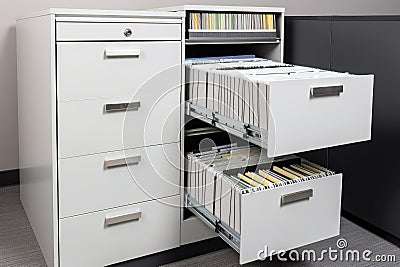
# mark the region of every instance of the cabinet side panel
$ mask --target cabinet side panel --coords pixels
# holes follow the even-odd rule
[[[30,223],[48,266],[53,266],[57,264],[58,254],[57,235],[57,208],[56,131],[55,109],[56,105],[55,98],[55,58],[54,17],[50,15],[17,21],[17,55],[18,89],[19,142],[20,182],[20,198]]]

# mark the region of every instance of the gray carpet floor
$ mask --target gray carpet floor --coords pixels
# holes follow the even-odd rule
[[[30,225],[19,199],[19,186],[11,186],[9,187],[0,187],[0,266],[46,266],[45,262]]]
[[[8,187],[0,187],[0,266],[46,266],[33,232],[30,226],[24,211],[19,200],[19,190],[18,186],[12,186]],[[341,228],[341,236],[323,241],[298,249],[299,252],[306,249],[314,249],[318,255],[322,250],[330,248],[337,249],[336,241],[340,238],[346,239],[348,245],[345,250],[351,250],[355,249],[362,251],[369,249],[374,253],[369,257],[373,258],[376,255],[395,255],[397,262],[388,262],[384,263],[360,261],[356,262],[330,261],[326,256],[324,261],[320,262],[304,261],[294,261],[280,262],[276,257],[271,261],[267,260],[263,262],[257,262],[246,265],[251,267],[260,266],[400,266],[400,249],[392,244],[343,218],[342,217]],[[164,266],[169,267],[189,266],[193,267],[208,266],[212,267],[221,266],[231,267],[238,266],[239,257],[237,253],[231,249],[224,249],[215,252],[173,263]]]
[[[259,261],[241,266],[251,267],[266,266],[280,266],[284,267],[301,266],[305,267],[318,266],[395,266],[400,266],[400,249],[394,245],[356,225],[342,217],[341,222],[341,232],[340,236],[329,239],[319,242],[297,249],[300,256],[303,250],[314,250],[318,258],[322,250],[329,249],[330,246],[333,249],[338,249],[337,244],[338,239],[344,238],[347,242],[347,247],[342,251],[352,250],[356,250],[360,251],[360,261],[346,261],[346,256],[343,256],[344,261],[338,260],[332,262],[326,254],[323,261],[300,261],[291,261],[287,254],[284,258],[289,260],[285,262],[279,261],[277,257],[273,257],[272,260]],[[196,257],[165,265],[162,267],[178,267],[182,266],[191,267],[198,267],[202,266],[215,267],[219,266],[230,267],[234,267],[239,266],[239,255],[232,249],[224,249],[219,251],[214,252]],[[377,255],[394,255],[398,262],[368,262],[362,260],[362,252],[367,249],[373,252],[370,256],[371,260]],[[292,254],[294,260],[297,254]]]

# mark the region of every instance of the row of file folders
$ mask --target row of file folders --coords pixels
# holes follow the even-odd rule
[[[264,149],[255,146],[247,147],[239,147],[235,145],[230,145],[204,152],[192,153],[187,154],[188,166],[188,172],[186,193],[201,206],[205,208],[219,220],[240,234],[241,206],[241,195],[247,194],[311,180],[327,177],[335,174],[334,172],[309,161],[300,158],[296,156],[287,156],[278,160],[273,160],[268,158]]]
[[[249,13],[205,13],[194,12],[189,14],[189,30],[219,30],[221,31],[226,30],[256,30],[275,31],[276,27],[275,14]]]
[[[278,82],[297,81],[302,79],[317,78],[327,78],[348,76],[350,74],[344,73],[340,73],[307,67],[291,65],[249,55],[250,56],[243,56],[224,58],[206,58],[188,59],[186,62],[186,75],[187,79],[186,86],[188,101],[192,105],[204,108],[228,119],[251,125],[256,128],[260,129],[261,133],[266,133],[268,128],[267,115],[269,111],[267,95],[267,89],[270,84],[274,82]]]

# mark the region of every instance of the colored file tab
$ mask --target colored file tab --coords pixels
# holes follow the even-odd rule
[[[278,173],[288,178],[292,179],[296,179],[299,177],[295,175],[278,167],[277,166],[273,166],[273,171]]]
[[[256,30],[276,30],[275,14],[251,13],[205,13],[193,12],[189,14],[189,24],[190,30]]]
[[[261,170],[259,170],[259,175],[267,179],[272,182],[277,183],[281,182],[280,181],[272,176]]]
[[[240,173],[237,174],[238,178],[239,178],[249,184],[253,186],[257,186],[256,187],[260,185],[260,184],[247,177]]]
[[[247,171],[246,176],[247,176],[259,183],[263,185],[268,186],[271,184],[270,182],[266,180],[254,173],[248,172]]]

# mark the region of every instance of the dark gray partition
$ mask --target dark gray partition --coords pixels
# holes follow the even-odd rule
[[[293,63],[323,68],[327,66],[336,71],[346,71],[358,74],[374,73],[375,77],[372,135],[372,141],[332,148],[328,152],[328,159],[329,167],[344,174],[343,187],[343,210],[395,236],[400,238],[400,178],[397,173],[398,165],[397,149],[400,148],[400,77],[399,73],[400,51],[400,16],[390,16],[378,17],[288,17],[286,21],[286,52],[285,61]],[[308,153],[312,157],[323,158],[323,152],[316,152]]]
[[[285,62],[298,65],[302,65],[324,69],[330,69],[330,56],[331,30],[331,22],[330,18],[324,17],[294,17],[296,18],[286,17],[285,28]]]
[[[344,172],[343,193],[343,209],[375,225],[400,238],[400,189],[399,158],[395,155],[400,146],[400,79],[399,71],[400,53],[400,18],[387,17],[373,18],[364,17],[358,18],[344,18],[335,18],[332,24],[332,43],[331,64],[332,70],[347,71],[358,74],[373,73],[375,77],[372,135],[372,141],[331,149],[329,159],[332,167]]]

